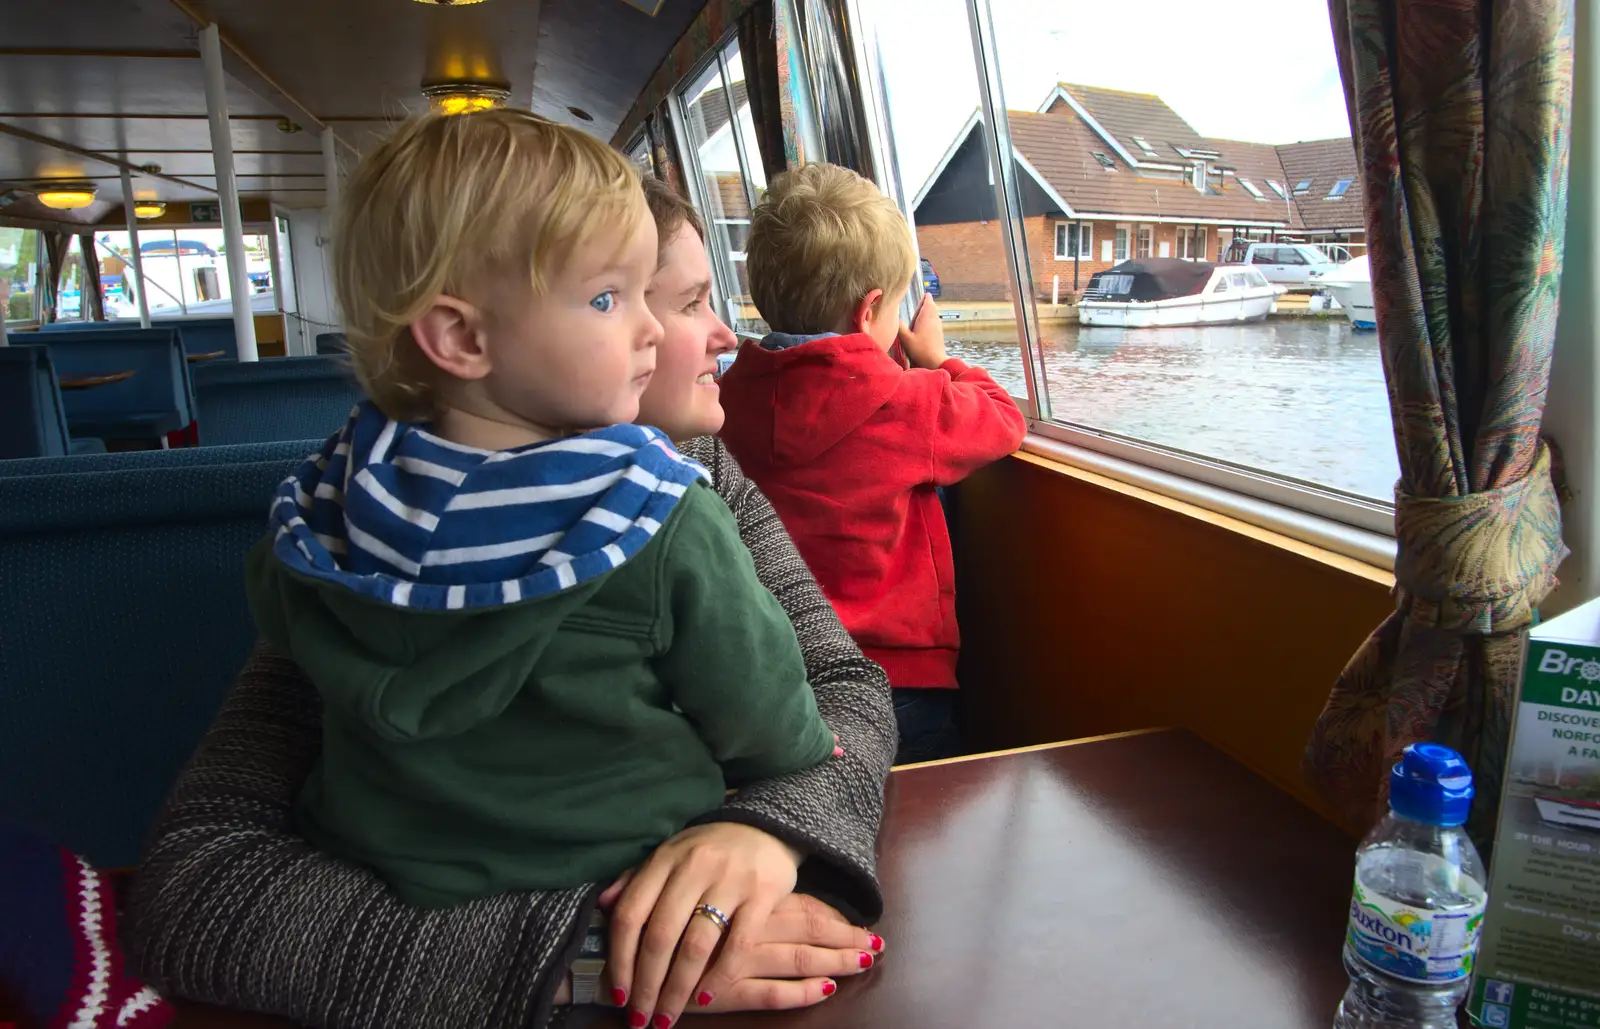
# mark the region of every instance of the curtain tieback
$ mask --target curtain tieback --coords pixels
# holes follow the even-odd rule
[[[1395,571],[1398,586],[1413,600],[1411,618],[1426,627],[1489,635],[1517,630],[1531,623],[1533,611],[1556,585],[1555,570],[1569,553],[1562,540],[1559,500],[1551,475],[1551,452],[1542,439],[1529,474],[1499,489],[1459,497],[1435,498],[1398,494],[1396,508],[1397,557]]]

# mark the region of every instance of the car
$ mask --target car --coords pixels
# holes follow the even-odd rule
[[[941,286],[939,277],[928,259],[923,258],[920,262],[923,290],[929,296],[936,298],[941,297]]]
[[[1306,244],[1249,242],[1236,262],[1250,265],[1261,271],[1269,282],[1288,286],[1293,289],[1315,288],[1322,277],[1338,267],[1324,252],[1313,246]],[[1230,258],[1235,253],[1230,249]]]

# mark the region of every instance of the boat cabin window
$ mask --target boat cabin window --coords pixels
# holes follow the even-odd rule
[[[31,323],[37,320],[39,310],[36,305],[41,253],[40,233],[36,230],[6,227],[0,227],[0,301],[6,323]]]
[[[1253,287],[1262,287],[1270,285],[1261,272],[1253,268],[1244,272],[1242,275],[1245,285]]]
[[[751,301],[744,249],[748,236],[751,211],[766,188],[737,40],[730,42],[713,56],[677,93],[688,145],[697,202],[707,222],[708,246],[719,291],[727,306],[729,323],[738,331],[762,336],[769,330]]]
[[[1097,294],[1121,300],[1102,273],[1130,258],[1216,259],[1242,236],[1270,241],[1246,258],[1266,276],[1235,268],[1204,284],[1208,297],[1261,296],[1281,261],[1303,272],[1309,259],[1275,240],[1317,231],[1364,238],[1360,203],[1344,204],[1349,223],[1316,209],[1328,222],[1309,225],[1297,190],[1356,176],[1357,162],[1330,24],[1324,15],[1306,22],[1319,38],[1297,40],[1297,59],[1274,73],[1274,91],[1240,92],[1232,80],[1190,76],[1177,85],[1167,70],[1202,53],[1236,50],[1237,23],[1226,19],[1137,18],[1093,23],[1093,47],[1071,46],[1068,64],[1040,40],[1091,41],[1077,5],[1010,0],[921,0],[912,33],[892,15],[893,4],[863,4],[881,60],[885,112],[872,123],[887,126],[919,252],[941,271],[941,309],[963,312],[946,326],[949,352],[986,367],[1001,385],[1031,406],[1035,433],[1244,494],[1330,515],[1378,531],[1392,531],[1392,496],[1398,470],[1381,361],[1373,335],[1355,333],[1346,319],[1281,316],[1242,324],[1085,329],[1044,302],[1017,322],[1012,299],[1082,296],[1094,275]],[[1225,412],[1198,411],[1169,374],[1190,359],[1206,360]],[[1267,347],[1288,355],[1290,403],[1265,397],[1247,359]],[[1136,363],[1095,361],[1122,331],[1132,345],[1158,335],[1162,344]],[[1136,181],[1104,189],[1097,168],[1121,170],[1128,157],[1138,161]],[[1071,224],[1098,222],[1093,244],[1072,238]],[[1286,123],[1311,144],[1283,143]],[[1195,188],[1196,163],[1206,162],[1206,189]],[[1010,146],[1014,160],[996,160],[997,146]],[[1093,331],[1096,347],[1080,347],[1081,334]],[[1129,52],[1148,57],[1129,66]],[[985,124],[1004,112],[1004,126]]]

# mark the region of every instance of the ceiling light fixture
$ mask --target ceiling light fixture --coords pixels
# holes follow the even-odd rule
[[[143,220],[158,218],[164,215],[167,206],[164,202],[148,200],[136,200],[134,204],[134,213],[137,218]]]
[[[447,82],[423,86],[422,93],[430,102],[436,112],[447,115],[455,115],[490,109],[504,105],[510,97],[510,90],[504,86],[484,83],[456,82]]]
[[[60,183],[44,185],[35,190],[35,196],[38,202],[48,208],[56,210],[77,210],[90,206],[96,199],[97,187],[91,183]]]
[[[586,111],[575,106],[568,106],[567,111],[574,117],[585,122],[592,122],[595,120],[593,115]]]

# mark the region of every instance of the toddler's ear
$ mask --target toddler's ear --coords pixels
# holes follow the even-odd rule
[[[492,367],[486,343],[483,318],[480,311],[473,305],[453,297],[442,295],[437,297],[431,307],[411,323],[411,334],[416,344],[432,363],[451,376],[464,380],[478,380],[488,375]]]

